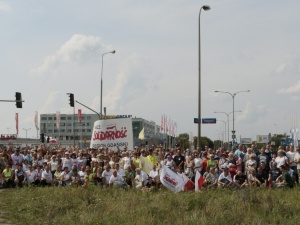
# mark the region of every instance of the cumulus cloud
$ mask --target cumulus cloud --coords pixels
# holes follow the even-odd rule
[[[0,2],[0,13],[1,11],[4,12],[10,12],[11,10],[11,9],[10,5],[5,2],[1,1]]]
[[[279,64],[275,69],[275,74],[282,76],[299,76],[300,74],[300,58],[296,55],[288,55],[285,60],[285,61]]]
[[[116,80],[116,84],[108,93],[104,98],[105,102],[110,103],[106,106],[108,106],[110,110],[115,110],[122,111],[124,105],[148,94],[157,90],[159,82],[159,74],[153,70],[154,67],[149,60],[145,57],[137,53],[133,53],[126,59],[121,63]]]
[[[42,75],[46,73],[51,73],[52,75],[56,74],[56,71],[59,70],[60,66],[65,63],[80,63],[93,62],[99,59],[99,56],[101,52],[106,50],[111,49],[109,45],[103,43],[100,37],[94,36],[89,35],[75,34],[59,48],[59,50],[52,55],[46,57],[41,65],[31,70],[29,74],[38,75]]]
[[[264,105],[252,105],[252,104],[248,102],[246,105],[245,109],[237,116],[237,122],[248,121],[246,122],[253,123],[266,116],[268,113],[267,107]]]
[[[300,92],[300,80],[297,80],[299,81],[295,84],[287,88],[283,88],[278,90],[278,93],[287,94],[292,94]]]

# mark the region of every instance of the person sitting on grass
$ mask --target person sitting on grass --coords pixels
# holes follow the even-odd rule
[[[268,181],[269,183],[269,187],[276,187],[276,182],[277,178],[281,175],[281,172],[279,168],[277,168],[277,163],[274,161],[272,164],[272,166],[269,172],[269,176]]]
[[[26,183],[26,174],[24,170],[23,171],[23,167],[22,164],[18,164],[17,167],[17,169],[15,171],[15,182],[17,187],[23,187]]]
[[[2,168],[0,168],[0,189],[4,188],[3,187],[3,185],[4,181],[2,172],[3,172]]]
[[[228,188],[232,187],[233,183],[231,176],[229,172],[229,169],[227,167],[223,167],[222,170],[223,171],[220,175],[218,179],[218,186],[224,188]]]
[[[45,169],[42,173],[42,177],[41,184],[42,187],[47,186],[51,186],[53,182],[52,174],[50,168],[50,166],[48,165],[46,165]]]
[[[150,192],[154,190],[156,186],[156,185],[152,177],[149,176],[148,178],[148,182],[147,183],[141,190],[144,192]]]
[[[252,169],[248,170],[249,175],[248,176],[248,182],[249,186],[252,186],[257,187],[261,186],[262,182],[261,184],[260,180],[258,180],[256,176],[256,172],[255,169]]]
[[[15,187],[14,178],[14,172],[10,167],[8,163],[2,173],[2,176],[4,180],[3,185],[4,188],[11,188]]]
[[[65,168],[64,166],[64,170],[61,174],[62,184],[62,186],[67,186],[71,185],[71,176],[69,172],[67,165]]]
[[[141,189],[142,188],[147,184],[148,180],[148,175],[143,171],[139,168],[136,168],[135,184],[137,189]]]
[[[206,172],[203,176],[205,180],[204,187],[208,188],[217,187],[218,185],[218,177],[219,177],[216,171],[216,168],[214,167],[211,168],[209,167],[206,168],[209,169],[209,172]]]
[[[57,186],[62,186],[62,175],[61,177],[62,170],[61,165],[58,165],[56,171],[55,171],[53,179],[54,179],[54,185]]]
[[[135,176],[135,172],[132,168],[131,166],[128,166],[126,170],[125,171],[125,180],[127,184],[128,184],[131,188],[133,183],[132,181],[134,180]]]
[[[260,181],[261,185],[259,186],[263,187],[267,187],[268,174],[264,171],[262,167],[261,166],[257,168],[256,178]],[[262,165],[265,163],[260,164]]]
[[[243,171],[239,169],[238,171],[237,169],[237,173],[234,177],[233,181],[234,185],[238,188],[242,188],[247,186],[248,184],[247,176],[241,172]]]
[[[117,170],[114,170],[112,176],[110,177],[109,184],[110,187],[118,188],[123,187],[121,188],[126,189],[128,186],[126,182],[124,180],[122,176],[118,174]]]
[[[291,175],[290,174],[287,170],[285,165],[281,165],[280,168],[280,170],[282,173],[276,180],[277,187],[280,188],[286,187],[293,188],[294,186],[294,182]]]

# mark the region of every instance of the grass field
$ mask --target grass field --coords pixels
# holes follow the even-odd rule
[[[254,189],[232,190],[209,190],[198,193],[193,192],[175,193],[166,190],[152,193],[142,193],[141,191],[131,190],[127,191],[114,189],[104,190],[89,188],[88,189],[68,187],[69,188],[29,188],[6,190],[0,193],[0,208],[5,211],[5,218],[16,224],[25,224],[32,225],[53,224],[57,225],[72,224],[84,225],[107,224],[128,224],[132,225],[137,224],[141,225],[152,224],[189,224],[250,224],[299,224],[300,218],[299,193],[299,189],[289,190],[269,190],[256,188]]]

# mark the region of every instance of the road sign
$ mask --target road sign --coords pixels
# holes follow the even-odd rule
[[[202,124],[216,124],[216,118],[203,118],[202,120]],[[199,119],[198,121],[198,118],[194,118],[194,123],[198,123]]]
[[[203,118],[202,121],[203,124],[216,124],[216,118]]]

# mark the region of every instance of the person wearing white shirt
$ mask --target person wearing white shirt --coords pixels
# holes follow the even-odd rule
[[[37,175],[36,171],[33,170],[33,166],[31,165],[28,166],[29,170],[26,171],[27,183],[27,185],[34,184],[36,179],[36,175]]]
[[[117,172],[117,170],[114,170],[113,173],[114,174],[110,177],[109,182],[109,186],[111,187],[115,187],[115,188],[119,187],[126,188],[128,186],[125,182],[122,176],[120,176]]]
[[[53,181],[53,179],[52,174],[50,170],[50,166],[48,164],[45,169],[42,173],[41,187],[42,186],[51,186]]]
[[[125,171],[121,168],[120,167],[120,166],[117,162],[115,165],[115,170],[117,171],[118,175],[122,176],[120,177],[125,177]]]
[[[107,186],[109,185],[109,182],[110,178],[112,175],[113,174],[111,170],[110,171],[110,167],[108,164],[105,168],[105,169],[102,173],[103,184]]]
[[[136,173],[135,180],[136,188],[139,189],[143,188],[147,183],[148,181],[148,175],[143,171],[139,169],[141,168],[136,168]]]
[[[220,175],[218,179],[218,186],[221,187],[226,188],[231,187],[233,183],[232,178],[228,170],[228,168],[223,168],[222,167],[223,171]]]
[[[70,157],[69,152],[65,152],[65,158],[62,158],[62,165],[63,163],[62,168],[68,167],[69,172],[70,171],[72,167],[72,159]]]
[[[13,161],[12,169],[15,170],[17,169],[17,165],[20,164],[22,164],[24,157],[21,153],[20,155],[20,150],[21,149],[17,148],[14,154],[11,155],[12,163]]]

